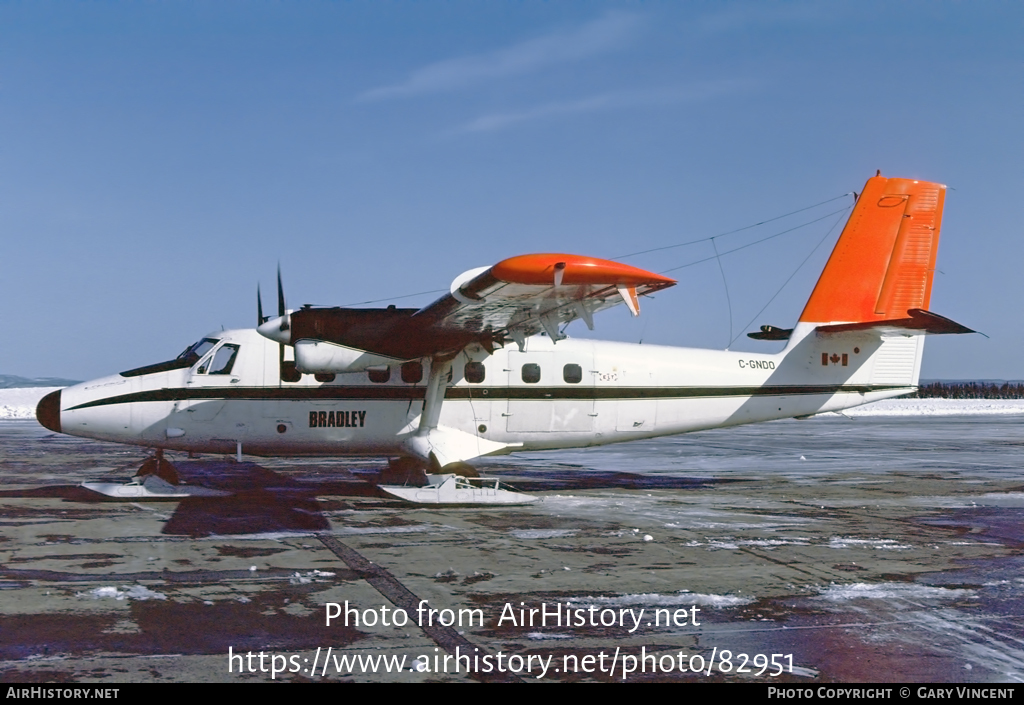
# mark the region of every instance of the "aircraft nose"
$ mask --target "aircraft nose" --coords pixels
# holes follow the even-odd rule
[[[60,410],[61,400],[61,390],[57,390],[46,395],[41,399],[37,406],[36,413],[36,418],[41,425],[50,430],[59,433],[61,432]]]

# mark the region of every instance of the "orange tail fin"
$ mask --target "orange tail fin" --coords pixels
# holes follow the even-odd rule
[[[876,176],[868,180],[817,284],[800,318],[801,322],[825,323],[881,321],[908,317],[911,309],[928,309],[930,298],[946,187],[940,184],[914,180]]]

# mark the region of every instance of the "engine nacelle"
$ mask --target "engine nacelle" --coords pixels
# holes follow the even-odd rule
[[[406,361],[320,340],[299,340],[294,345],[296,369],[300,372],[309,374],[328,373],[347,373],[364,371],[369,368],[401,363]]]

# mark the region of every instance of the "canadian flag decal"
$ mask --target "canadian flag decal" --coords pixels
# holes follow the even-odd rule
[[[835,353],[830,354],[824,351],[821,356],[821,361],[823,366],[827,366],[830,364],[837,364],[841,363],[841,366],[848,366],[848,354],[846,353],[839,354]]]

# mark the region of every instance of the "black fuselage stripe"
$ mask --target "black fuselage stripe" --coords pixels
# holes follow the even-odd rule
[[[732,397],[753,397],[882,392],[902,389],[911,390],[913,385],[772,385],[745,387],[458,387],[447,389],[445,400],[526,400],[535,401],[568,400],[604,401],[611,400],[645,400]],[[423,400],[425,387],[360,386],[356,387],[325,386],[313,388],[230,388],[218,387],[196,388],[170,388],[132,393],[94,400],[66,409],[73,410],[129,403],[204,400],[303,401],[408,401]]]

